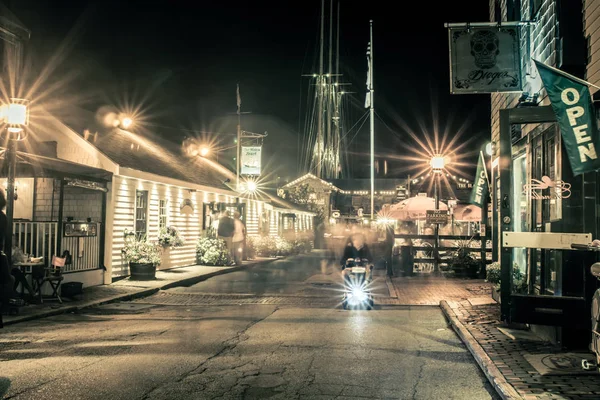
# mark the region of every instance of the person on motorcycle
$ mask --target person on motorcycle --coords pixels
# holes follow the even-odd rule
[[[349,272],[345,270],[347,261],[349,259],[366,259],[370,262],[372,258],[370,251],[366,243],[366,237],[361,233],[357,233],[351,236],[350,241],[345,247],[343,255],[341,260],[342,274],[345,280],[347,273]],[[373,266],[369,264],[367,280],[371,281],[372,277],[372,272]]]

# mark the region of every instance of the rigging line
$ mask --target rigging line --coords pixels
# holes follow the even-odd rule
[[[348,145],[350,145],[356,137],[360,131],[361,128],[363,127],[367,120],[367,118],[366,117],[363,121],[363,122],[359,128],[356,133],[348,143]]]
[[[379,115],[377,111],[375,111],[375,113],[378,119],[383,123],[385,127],[389,129],[392,133],[397,134],[400,136],[402,136],[399,132],[390,127],[383,118]]]
[[[342,139],[345,139],[354,129],[361,121],[362,120],[367,118],[369,114],[369,111],[366,112],[361,116],[355,124],[342,136]],[[364,120],[361,126],[361,128],[364,124]]]

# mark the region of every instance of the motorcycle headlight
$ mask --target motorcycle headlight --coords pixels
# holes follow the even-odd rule
[[[353,288],[351,294],[352,297],[357,301],[364,301],[367,299],[367,295],[366,294],[362,288]]]

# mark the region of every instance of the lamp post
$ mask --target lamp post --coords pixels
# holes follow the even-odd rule
[[[438,154],[433,156],[430,161],[430,165],[432,169],[434,180],[434,190],[435,210],[438,211],[439,209],[439,202],[438,185],[440,181],[440,177],[443,171],[445,164],[445,158],[441,155]],[[439,265],[438,261],[439,257],[439,253],[438,249],[439,245],[439,224],[435,222],[434,236],[435,234],[434,243],[434,273],[439,273]]]
[[[10,262],[11,260],[11,254],[13,230],[15,191],[15,181],[17,161],[16,153],[17,151],[17,141],[25,139],[25,129],[29,121],[29,101],[24,99],[15,98],[11,98],[9,103],[5,104],[0,107],[0,113],[7,128],[7,147],[5,157],[8,166],[7,177],[7,191],[6,195],[7,201],[6,213],[8,226],[4,246]]]

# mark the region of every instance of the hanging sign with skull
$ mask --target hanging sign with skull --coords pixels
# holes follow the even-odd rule
[[[507,26],[489,25],[491,26],[463,27],[449,27],[450,63],[451,93],[456,94],[506,92],[522,92],[522,82],[519,31],[519,26]]]

